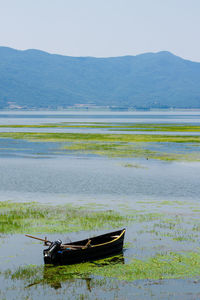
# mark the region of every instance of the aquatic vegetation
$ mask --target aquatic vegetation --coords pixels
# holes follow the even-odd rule
[[[149,222],[162,219],[164,216],[164,214],[158,212],[154,212],[150,213],[146,211],[147,212],[142,213],[138,211],[137,212],[134,210],[129,209],[129,215],[132,221],[133,221],[138,223]]]
[[[200,276],[199,227],[198,214],[192,211],[199,208],[199,202],[187,202],[178,200],[174,201],[169,200],[153,201],[148,200],[146,201],[137,201],[135,209],[128,207],[127,203],[119,205],[121,214],[113,212],[111,214],[112,224],[118,224],[118,220],[126,223],[127,229],[127,233],[124,248],[124,254],[96,261],[67,266],[20,265],[13,269],[9,268],[5,271],[1,271],[1,276],[12,284],[16,288],[20,285],[22,290],[26,291],[36,287],[41,290],[51,287],[56,291],[62,288],[76,287],[78,283],[87,292],[87,286],[102,289],[109,286],[109,289],[113,288],[117,288],[118,284],[125,284],[139,280],[157,280],[174,278],[178,279],[183,278],[195,278]],[[16,208],[15,214],[18,215],[18,222],[20,222],[20,214],[33,213],[34,217],[41,231],[45,225],[43,218],[43,213],[54,222],[55,218],[51,209],[55,209],[55,214],[67,230],[71,230],[65,222],[64,216],[70,219],[70,214],[72,214],[76,221],[78,215],[80,219],[82,214],[88,219],[89,224],[79,223],[73,224],[73,230],[86,230],[90,227],[91,231],[98,228],[89,226],[99,222],[97,218],[101,219],[106,225],[110,226],[110,220],[107,220],[109,213],[103,206],[98,209],[98,205],[88,205],[77,207],[72,205],[47,207],[47,205],[38,205],[38,203],[21,203],[21,208],[11,202],[0,202],[0,212],[10,215],[9,212]],[[51,229],[46,228],[46,233],[53,232],[52,228],[57,228],[62,231],[63,227],[57,224],[51,224]],[[30,232],[34,232],[34,227],[32,227]],[[17,231],[24,232],[24,228]],[[140,211],[143,206],[144,210]],[[77,294],[77,290],[73,295]]]
[[[112,210],[103,210],[101,205],[99,208],[95,205],[94,207],[90,206],[80,206],[78,207],[70,205],[50,206],[44,205],[37,203],[16,203],[8,201],[6,202],[0,202],[0,216],[1,220],[0,227],[0,233],[26,233],[30,232],[47,233],[59,232],[57,233],[73,232],[83,230],[92,230],[105,228],[121,227],[133,222],[138,223],[155,221],[160,219],[164,214],[144,212],[129,209],[127,213],[122,213]]]
[[[137,207],[133,209],[127,205],[119,204],[118,209],[116,206],[116,211],[106,209],[101,205],[93,204],[95,205],[75,206],[71,204],[66,205],[52,206],[36,203],[14,203],[9,201],[5,202],[0,202],[0,233],[3,235],[9,233],[55,233],[66,233],[87,230],[108,229],[125,226],[129,228],[133,225],[134,230],[128,243],[132,243],[136,238],[142,234],[147,234],[151,235],[153,240],[156,239],[161,240],[166,237],[178,243],[185,241],[189,241],[193,243],[197,243],[200,237],[198,217],[198,213],[193,212],[194,208],[198,209],[199,204],[191,206],[190,202],[183,202],[183,206],[180,201],[163,201],[137,201]],[[175,207],[176,204],[176,212],[171,211],[169,214],[169,206]]]
[[[181,278],[190,278],[200,276],[200,252],[188,252],[184,253],[171,252],[164,254],[158,254],[145,260],[135,259],[133,258],[125,265],[122,258],[120,263],[120,256],[116,257],[116,262],[112,263],[113,258],[109,258],[102,260],[74,265],[53,267],[53,266],[31,266],[20,267],[15,271],[8,270],[4,272],[4,276],[11,279],[24,280],[28,284],[46,284],[55,285],[64,281],[74,279],[82,279],[89,278],[96,275],[106,278],[115,278],[121,280],[131,281],[145,279],[158,279]]]
[[[25,132],[1,132],[0,137],[3,137],[17,139],[22,139],[39,141],[70,142],[76,141],[83,142],[93,141],[98,142],[124,142],[128,143],[149,142],[164,142],[185,143],[200,143],[200,136],[194,136],[186,135],[182,136],[178,135],[157,135],[149,134],[145,135],[141,134],[113,134],[79,133],[47,133]]]
[[[167,124],[161,123],[163,124],[141,123],[116,123],[86,122],[88,123],[82,122],[63,122],[59,123],[55,123],[37,124],[24,124],[0,125],[0,128],[81,128],[85,129],[89,128],[93,129],[97,128],[108,129],[114,131],[161,131],[182,132],[199,132],[200,130],[200,126],[196,125],[184,124]]]
[[[106,271],[101,268],[99,271],[99,275],[111,277],[115,277],[121,280],[127,280],[150,279],[178,278],[191,277],[200,276],[200,253],[189,253],[183,254],[170,252],[169,254],[160,254],[145,260],[132,259],[130,263],[124,266],[119,265],[110,267]]]
[[[200,223],[197,223],[196,225],[195,223],[192,229],[194,231],[200,232]]]
[[[114,158],[115,157],[147,157],[145,158],[156,156],[156,152],[147,149],[139,148],[134,145],[128,144],[130,145],[124,145],[123,143],[119,144],[120,143],[113,144],[115,143],[108,144],[94,143],[79,143],[75,142],[72,144],[63,146],[62,149],[66,150],[66,154],[69,151],[74,151],[79,154],[93,154],[101,156],[105,156]]]
[[[122,128],[126,126],[122,126],[117,128],[110,129],[110,130],[115,131],[144,131],[149,132],[147,131],[152,131],[175,132],[199,132],[200,130],[200,126],[196,125],[192,125],[176,124],[139,124],[133,125],[127,124],[129,125],[125,128]]]
[[[83,123],[79,123],[77,124],[69,122],[65,123],[64,121],[63,123],[59,123],[43,124],[37,125],[39,124],[26,125],[22,125],[18,124],[14,125],[0,125],[0,128],[81,128],[89,129],[89,128],[93,129],[97,128],[101,129],[114,128],[118,127],[118,126],[101,123],[97,124],[87,123],[88,124]]]
[[[31,299],[31,297],[42,298],[43,294],[50,299],[57,298],[71,297],[75,299],[91,299],[100,298],[96,291],[102,294],[106,286],[112,298],[120,299],[121,287],[138,285],[140,290],[147,290],[150,283],[155,290],[154,284],[161,283],[164,287],[164,282],[155,280],[170,278],[187,278],[189,283],[193,281],[188,278],[200,277],[199,271],[200,264],[199,243],[200,235],[199,212],[199,204],[190,199],[183,201],[180,197],[173,201],[173,196],[160,197],[153,199],[153,195],[149,194],[142,198],[140,194],[136,195],[134,195],[122,196],[111,199],[116,204],[115,211],[107,209],[105,205],[97,203],[89,203],[82,206],[68,205],[53,206],[36,203],[26,203],[0,202],[0,231],[1,267],[0,274],[2,281],[7,285],[0,293],[0,298],[5,299],[13,289],[20,299]],[[200,160],[199,148],[200,140],[199,136],[190,136],[190,132],[199,130],[198,126],[159,124],[96,124],[64,124],[50,124],[35,126],[17,126],[26,128],[30,127],[45,128],[86,128],[100,128],[109,130],[158,131],[186,132],[186,136],[143,135],[129,134],[78,134],[14,133],[0,133],[1,138],[8,136],[16,140],[12,141],[13,145],[27,144],[30,149],[32,144],[36,148],[44,143],[46,148],[52,148],[56,154],[77,155],[101,155],[110,158],[132,158],[114,160],[109,163],[127,174],[137,173],[139,175],[144,173],[150,176],[151,166],[169,166],[165,163],[152,163],[145,160],[137,160],[137,158],[154,159],[165,161],[196,161]],[[68,234],[59,235],[59,233],[65,233],[88,230],[84,233],[85,237],[96,234],[95,230],[102,229],[106,231],[112,228],[126,226],[127,230],[124,248],[124,256],[117,257],[114,263],[111,258],[77,265],[56,267],[39,265],[24,265],[28,262],[41,263],[42,255],[42,248],[35,242],[15,233],[28,233],[40,236],[49,235],[49,240],[59,237],[63,240]],[[23,253],[16,252],[22,248],[28,252],[31,248],[38,249],[37,256],[24,260]],[[13,251],[14,258],[6,251],[7,241],[9,246],[14,244],[21,239],[22,243],[19,249]],[[9,144],[4,138],[5,152],[14,148],[9,149]],[[15,149],[16,152],[22,150],[23,146]],[[147,166],[149,171],[139,169]],[[20,138],[32,142],[18,141]],[[120,198],[122,202],[117,207]],[[145,280],[138,283],[136,280]],[[174,168],[179,165],[174,163]],[[165,297],[170,299],[170,294]],[[82,203],[87,202],[84,198]],[[89,290],[91,285],[93,291]]]
[[[0,133],[0,138],[7,138],[27,140],[31,142],[39,142],[43,143],[48,142],[52,142],[57,143],[58,150],[67,155],[76,154],[86,155],[90,154],[95,155],[105,156],[113,158],[121,157],[132,158],[140,158],[153,159],[165,161],[200,161],[200,154],[197,146],[200,141],[200,136],[178,136],[156,135],[128,134],[100,134],[78,133],[53,133],[9,132],[7,133]],[[164,152],[159,149],[152,150],[152,146],[161,144],[165,144],[166,142],[168,146],[168,150]],[[179,152],[170,150],[177,143],[184,143],[185,152],[183,149]],[[189,151],[185,148],[194,144],[195,144],[197,148]]]
[[[132,220],[129,216],[122,215],[115,211],[109,210],[92,210],[87,208],[68,205],[58,206],[49,206],[36,203],[14,203],[9,201],[7,202],[0,202],[0,217],[1,221],[0,226],[0,233],[25,233],[29,232],[46,233],[58,232],[58,233],[79,231],[80,230],[88,230],[106,228],[121,227]]]
[[[136,163],[126,163],[122,164],[123,167],[130,168],[138,168],[147,169],[147,168],[140,164]]]

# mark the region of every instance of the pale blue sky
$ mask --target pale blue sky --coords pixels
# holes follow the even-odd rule
[[[106,57],[111,56],[134,55],[147,52],[155,52],[163,50],[168,50],[181,57],[200,62],[200,0],[0,0],[0,46],[7,46],[19,49],[27,49],[31,48],[40,49],[52,53],[74,56],[87,56]]]

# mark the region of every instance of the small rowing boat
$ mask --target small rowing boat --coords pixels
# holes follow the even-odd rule
[[[106,257],[122,252],[125,233],[126,229],[115,231],[87,239],[74,242],[67,244],[62,244],[62,240],[58,240],[54,242],[51,242],[45,239],[35,238],[45,242],[45,245],[48,245],[49,247],[43,251],[44,261],[45,264],[64,265],[73,264],[88,261],[90,261]],[[25,235],[29,237],[36,238],[29,235]]]

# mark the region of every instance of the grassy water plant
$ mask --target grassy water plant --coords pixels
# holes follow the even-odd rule
[[[111,130],[124,131],[160,131],[183,132],[199,132],[200,130],[200,126],[196,125],[182,124],[165,124],[133,123],[116,123],[86,122],[88,123],[82,122],[62,122],[61,123],[57,123],[35,124],[20,124],[4,125],[0,125],[0,128],[81,128],[85,129],[90,128],[92,129],[99,128]]]
[[[15,233],[36,232],[40,233],[65,232],[72,232],[82,230],[86,230],[106,228],[119,227],[130,221],[130,217],[122,215],[113,210],[98,210],[81,207],[76,207],[71,205],[49,206],[36,203],[15,203],[7,201],[8,202],[0,202],[0,233]]]
[[[8,278],[26,281],[26,284],[48,284],[55,285],[63,281],[82,278],[82,279],[97,275],[106,278],[115,278],[119,280],[134,281],[134,280],[151,279],[157,280],[158,279],[181,278],[188,278],[200,276],[200,252],[188,252],[184,253],[171,252],[164,254],[159,254],[144,260],[131,258],[127,264],[120,263],[120,259],[117,263],[112,263],[113,257],[98,261],[66,266],[55,267],[51,266],[44,267],[31,265],[23,267],[19,267],[16,271],[8,270],[4,272],[4,277]]]
[[[35,142],[54,142],[58,143],[57,147],[65,154],[85,154],[83,155],[91,154],[112,157],[117,157],[138,158],[142,157],[148,159],[154,159],[166,161],[200,161],[200,154],[198,150],[200,141],[200,136],[178,136],[160,135],[126,134],[102,134],[80,133],[46,133],[24,132],[10,132],[6,133],[0,132],[0,138],[5,138],[20,139]],[[167,151],[159,151],[159,149],[153,150],[150,148],[154,145],[162,145],[167,143],[168,149]],[[180,143],[185,144],[180,153],[173,150],[175,144]],[[196,148],[188,152],[187,145],[195,145]]]
[[[140,142],[164,142],[187,143],[200,143],[200,136],[180,135],[163,135],[157,134],[159,135],[147,134],[115,134],[79,133],[47,133],[25,132],[1,132],[0,137],[3,137],[17,139],[21,139],[39,141],[69,142],[73,142],[77,141],[82,142],[112,142],[119,142],[131,143]]]

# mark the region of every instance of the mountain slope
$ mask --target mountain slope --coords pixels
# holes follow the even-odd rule
[[[135,107],[166,107],[189,108],[200,108],[200,64],[182,59],[168,52],[150,53],[133,56],[129,56],[110,58],[72,57],[49,54],[45,52],[37,50],[32,50],[20,51],[4,47],[0,47],[0,108],[8,107],[8,103],[12,102],[19,106],[31,108],[43,108],[48,107],[55,108],[59,106],[67,107],[76,104],[88,103],[100,105]]]

